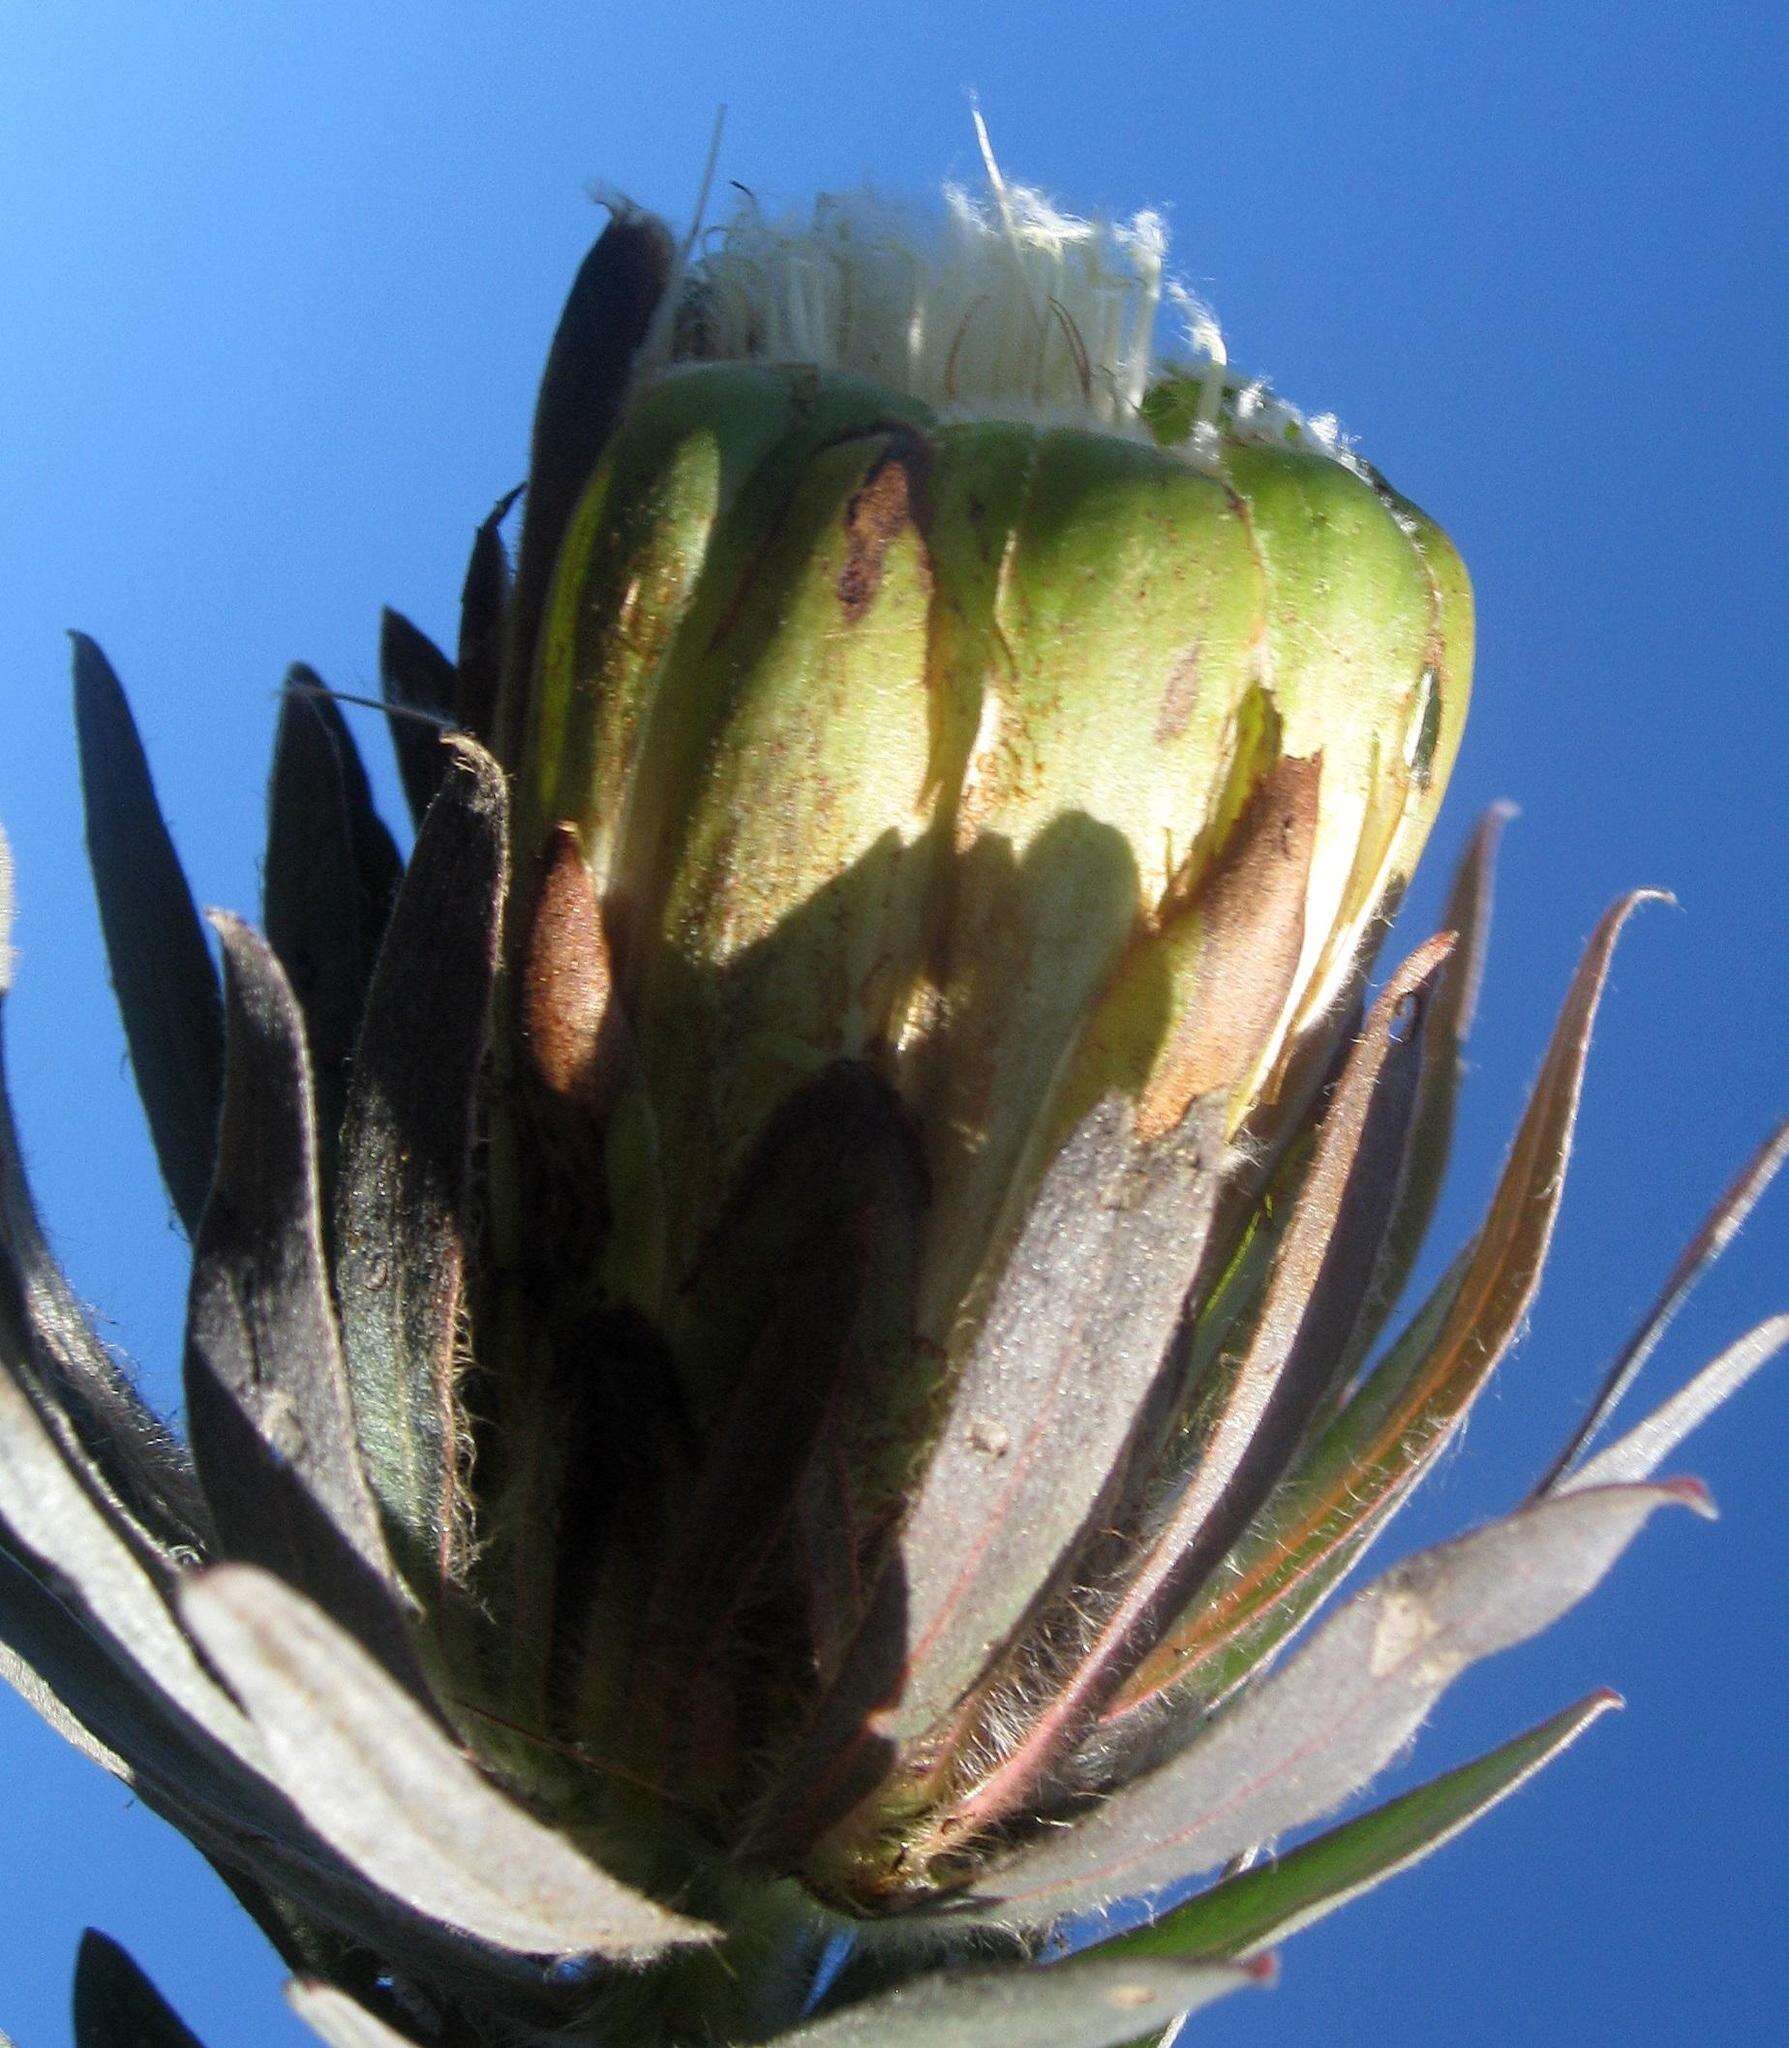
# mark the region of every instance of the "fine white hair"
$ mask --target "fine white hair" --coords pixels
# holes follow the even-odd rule
[[[1232,375],[1221,330],[1209,307],[1166,271],[1168,232],[1162,215],[1146,209],[1123,221],[1066,213],[1038,190],[1006,180],[976,114],[987,184],[982,194],[947,184],[941,207],[923,208],[865,190],[817,199],[809,216],[770,214],[747,192],[728,222],[710,232],[683,279],[681,320],[665,339],[672,357],[793,362],[870,379],[954,414],[1062,418],[1149,439],[1143,399],[1166,368],[1196,385],[1200,396],[1185,447],[1194,460],[1215,455],[1220,431],[1236,439],[1289,441],[1329,455],[1347,455],[1333,417],[1310,422],[1258,381]],[[1165,308],[1178,331],[1171,366],[1157,352]]]

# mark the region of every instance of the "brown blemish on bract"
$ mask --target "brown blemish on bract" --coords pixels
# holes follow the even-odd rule
[[[847,549],[837,580],[837,592],[846,626],[854,626],[866,615],[880,588],[888,553],[904,530],[915,526],[914,503],[919,494],[910,471],[910,453],[890,449],[846,505],[844,519]]]
[[[1185,731],[1197,703],[1202,646],[1197,643],[1180,654],[1170,670],[1159,701],[1153,736],[1158,745],[1180,738]]]

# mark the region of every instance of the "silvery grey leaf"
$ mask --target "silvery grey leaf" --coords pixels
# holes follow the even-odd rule
[[[328,1984],[295,1980],[286,1987],[286,1998],[293,2011],[331,2048],[417,2048],[411,2037],[398,2032],[342,1991]]]
[[[1150,1611],[1161,1613],[1211,1571],[1271,1488],[1347,1343],[1395,1191],[1422,1053],[1421,1016],[1446,965],[1452,939],[1444,935],[1420,948],[1386,984],[1352,1052],[1320,1129],[1316,1152],[1277,1252],[1260,1315],[1222,1397],[1193,1475],[1132,1579],[1116,1629],[1113,1656],[1144,1630]],[[1401,1039],[1394,1035],[1397,1019],[1414,1004],[1418,1024]]]
[[[1789,1342],[1789,1313],[1767,1319],[1733,1343],[1696,1374],[1686,1386],[1603,1451],[1553,1484],[1551,1492],[1555,1497],[1588,1489],[1641,1481],[1650,1477],[1668,1455]]]
[[[23,1389],[8,1371],[0,1371],[0,1521],[10,1533],[9,1545],[38,1579],[75,1603],[118,1656],[225,1749],[252,1762],[258,1748],[252,1729],[202,1667],[150,1573],[64,1456]],[[0,1353],[8,1335],[0,1325]]]
[[[69,1613],[22,1565],[0,1546],[0,1675],[56,1733],[110,1773],[128,1783],[134,1777],[130,1761],[82,1718],[81,1709],[97,1699],[102,1708],[109,1694],[130,1696],[117,1671]]]
[[[1349,1058],[1322,1124],[1315,1153],[1278,1249],[1259,1315],[1238,1360],[1204,1396],[1211,1421],[1192,1473],[1127,1566],[1121,1595],[1071,1669],[1041,1699],[1020,1739],[1007,1741],[1001,1762],[958,1801],[943,1827],[969,1834],[1024,1809],[1033,1789],[1149,1648],[1188,1593],[1212,1575],[1277,1478],[1326,1384],[1360,1306],[1381,1233],[1398,1183],[1422,1053],[1421,1016],[1453,941],[1446,935],[1421,947],[1389,981]],[[1418,1012],[1416,1027],[1399,1039],[1394,1025],[1412,1004]]]
[[[1537,1496],[1559,1489],[1559,1482],[1603,1428],[1661,1340],[1677,1312],[1704,1273],[1724,1253],[1789,1156],[1789,1119],[1785,1119],[1766,1137],[1710,1211],[1678,1259],[1647,1315],[1616,1357],[1586,1415],[1535,1489]]]
[[[1499,801],[1485,810],[1458,865],[1437,929],[1456,934],[1455,949],[1426,1014],[1421,1075],[1406,1167],[1368,1300],[1336,1374],[1337,1395],[1352,1382],[1400,1298],[1427,1237],[1445,1175],[1452,1139],[1456,1103],[1465,1069],[1464,1049],[1474,1021],[1484,973],[1494,892],[1496,855],[1503,830],[1515,813],[1514,805]]]
[[[453,724],[481,744],[491,744],[502,673],[511,588],[510,566],[501,528],[523,490],[520,485],[500,498],[477,530],[462,585],[459,633],[456,646],[457,688],[453,711]]]
[[[267,1750],[270,1775],[323,1839],[371,1882],[400,1901],[496,1947],[527,1954],[586,1952],[643,1958],[676,1944],[709,1939],[711,1930],[659,1906],[608,1876],[480,1775],[438,1727],[343,1630],[294,1590],[253,1566],[225,1565],[199,1576],[185,1589],[181,1607],[192,1631],[242,1702]]]
[[[213,1188],[196,1232],[186,1343],[188,1433],[225,1556],[261,1565],[312,1595],[417,1690],[396,1577],[361,1463],[323,1247],[315,1128],[303,1026],[292,989],[270,946],[233,917],[214,917],[224,952],[227,1056],[224,1099]]]
[[[783,1783],[760,1819],[768,1837],[790,1826],[810,1834],[866,1789],[865,1778],[881,1768],[858,1733],[869,1710],[875,1710],[874,1750],[886,1761],[890,1744],[922,1734],[971,1685],[1032,1605],[1110,1479],[1144,1394],[1155,1378],[1209,1219],[1217,1136],[1201,1120],[1158,1148],[1146,1170],[1136,1173],[1131,1105],[1111,1096],[1089,1112],[1045,1173],[955,1386],[940,1434],[857,1636]]]
[[[907,1599],[907,1661],[900,1697],[884,1721],[890,1736],[915,1736],[953,1705],[1007,1641],[1047,1585],[1113,1480],[1133,1427],[1158,1377],[1209,1226],[1224,1154],[1220,1115],[1193,1110],[1179,1130],[1137,1156],[1127,1109],[1112,1100],[1095,1110],[1049,1170],[953,1394],[944,1428],[897,1544]]]
[[[1619,1696],[1605,1688],[1473,1761],[1218,1884],[1151,1922],[1097,1945],[1097,1953],[1110,1956],[1246,1957],[1288,1938],[1417,1863],[1470,1826],[1533,1777],[1606,1713],[1622,1705]]]
[[[1115,1792],[1077,1822],[1030,1845],[972,1895],[965,1915],[978,1923],[1029,1929],[1176,1881],[1323,1816],[1371,1779],[1410,1740],[1446,1687],[1469,1665],[1538,1633],[1594,1588],[1653,1513],[1668,1503],[1707,1510],[1706,1496],[1690,1482],[1598,1489],[1538,1504],[1403,1562],[1349,1602],[1290,1663],[1257,1684],[1185,1751]]]
[[[1045,1967],[1023,1964],[933,1973],[772,2038],[779,2048],[1115,2048],[1244,1987],[1272,1982],[1271,1964],[1186,1963],[1150,1958],[1126,1963],[1092,1955]],[[362,2048],[343,2040],[336,2048]]]
[[[1461,1422],[1516,1336],[1534,1300],[1562,1195],[1590,1038],[1616,940],[1632,911],[1657,893],[1638,890],[1617,901],[1601,918],[1575,973],[1483,1225],[1400,1335],[1326,1423],[1300,1448],[1282,1486],[1249,1526],[1226,1561],[1223,1582],[1209,1581],[1106,1711],[1104,1734],[1129,1741],[1122,1719],[1166,1695],[1174,1704],[1146,1739],[1171,1743],[1302,1624],[1408,1497]]]
[[[255,1770],[253,1757],[232,1756],[114,1649],[75,1596],[60,1600],[45,1582],[53,1575],[45,1568],[39,1576],[10,1552],[13,1534],[0,1525],[0,1673],[53,1728],[105,1769],[131,1784],[137,1796],[204,1846],[208,1839],[235,1845],[236,1862],[243,1862],[242,1840],[252,1844],[251,1860],[282,1842],[301,1850],[306,1832],[286,1804]],[[317,1857],[333,1862],[321,1843],[311,1843]],[[337,1871],[337,1892],[349,1881],[347,1872]]]

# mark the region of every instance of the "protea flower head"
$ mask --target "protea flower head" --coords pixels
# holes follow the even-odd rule
[[[1253,1849],[1325,1818],[1400,1750],[1459,1670],[1543,1627],[1595,1585],[1657,1507],[1705,1498],[1654,1468],[1789,1332],[1785,1317],[1747,1335],[1627,1438],[1581,1455],[1693,1276],[1734,1230],[1789,1145],[1779,1131],[1716,1206],[1557,1466],[1510,1517],[1398,1565],[1268,1670],[1436,1458],[1526,1317],[1556,1211],[1592,1019],[1628,898],[1597,928],[1484,1222],[1398,1336],[1381,1344],[1436,1196],[1484,944],[1497,816],[1473,837],[1444,924],[1367,998],[1371,958],[1429,832],[1459,741],[1471,671],[1471,596],[1453,547],[1341,439],[1230,369],[1212,319],[1165,281],[1162,226],[1071,220],[999,176],[931,217],[859,196],[780,222],[749,201],[699,255],[622,206],[580,272],[547,366],[513,578],[496,510],[477,535],[454,656],[388,613],[381,658],[416,843],[399,857],[336,699],[295,670],[275,746],[263,926],[215,916],[221,980],[158,812],[122,691],[95,645],[76,641],[90,847],[132,1055],[172,1197],[193,1241],[184,1443],[146,1413],[44,1252],[9,1124],[0,1125],[0,1636],[7,1670],[53,1722],[199,1842],[294,1967],[298,2007],[334,2043],[1121,2044],[1263,1973],[1270,1942],[1412,1860],[1514,1787],[1614,1701],[1598,1692],[1487,1757],[1247,1871]],[[84,1950],[76,2005],[174,2025],[120,1951]],[[1140,1929],[1105,1908],[1220,1876]],[[1162,301],[1179,313],[1179,358],[1156,353]]]

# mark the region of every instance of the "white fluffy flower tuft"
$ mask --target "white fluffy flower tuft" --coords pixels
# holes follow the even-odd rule
[[[1185,380],[1200,394],[1180,445],[1195,462],[1216,459],[1222,439],[1289,442],[1349,461],[1349,451],[1332,415],[1309,421],[1265,385],[1231,374],[1221,329],[1209,308],[1166,270],[1167,224],[1151,210],[1121,222],[1066,214],[1039,191],[1005,180],[976,116],[987,180],[983,195],[948,184],[941,209],[891,201],[869,190],[819,198],[808,217],[769,214],[749,193],[690,264],[664,350],[672,359],[798,362],[873,380],[955,414],[1059,418],[1153,439],[1144,397],[1164,373]],[[1175,330],[1171,361],[1157,354],[1165,307]]]

